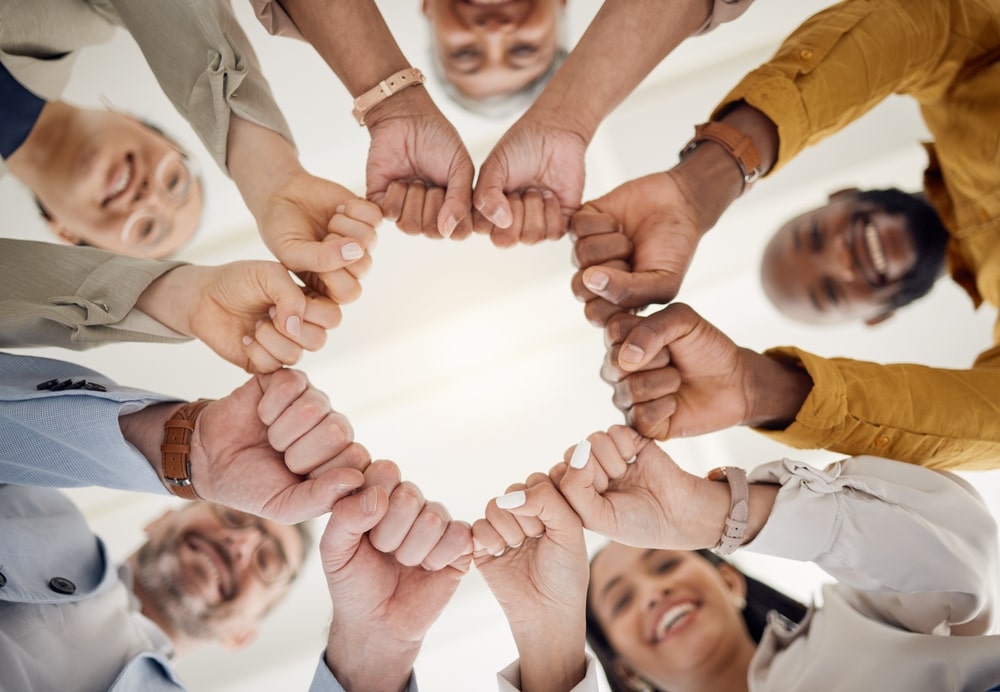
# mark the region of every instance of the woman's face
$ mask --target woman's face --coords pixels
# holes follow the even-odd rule
[[[444,76],[459,91],[470,98],[482,98],[514,92],[530,83],[545,73],[556,56],[559,13],[566,0],[508,0],[500,2],[485,0],[423,0],[423,11],[431,23],[433,47]]]
[[[709,678],[734,658],[738,649],[752,643],[734,597],[745,594],[745,581],[737,570],[724,564],[717,567],[694,552],[644,549],[612,543],[597,555],[592,563],[590,593],[591,607],[618,659],[628,670],[660,688],[668,688],[679,683],[688,687],[700,678]]]

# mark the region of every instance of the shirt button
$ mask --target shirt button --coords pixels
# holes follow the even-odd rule
[[[812,50],[808,49],[802,49],[799,53],[800,58],[804,60],[811,60],[814,54]]]
[[[75,584],[68,579],[60,577],[53,577],[48,584],[49,588],[56,593],[68,595],[75,593],[76,588]]]
[[[885,447],[889,443],[889,439],[887,436],[883,435],[875,439],[875,447]]]

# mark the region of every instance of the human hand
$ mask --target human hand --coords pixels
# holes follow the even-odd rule
[[[570,215],[580,207],[585,175],[584,158],[588,141],[574,131],[526,114],[498,142],[481,166],[473,197],[476,214],[475,231],[489,234],[494,245],[505,247],[521,242],[529,244],[559,238],[567,231]]]
[[[303,372],[283,368],[271,374],[259,374],[227,396],[209,403],[198,416],[191,442],[191,474],[198,493],[202,498],[285,523],[299,522],[328,512],[335,501],[363,485],[362,473],[371,460],[366,449],[353,442],[353,431],[345,416],[332,410],[327,396],[310,384]]]
[[[377,237],[375,229],[382,220],[382,212],[376,205],[359,198],[342,186],[299,170],[270,194],[258,215],[258,223],[262,239],[278,260],[295,273],[312,289],[339,304],[345,304],[357,299],[361,291],[360,280],[371,267],[370,253],[376,244]]]
[[[507,494],[488,503],[484,517],[473,524],[476,565],[504,612],[518,648],[522,691],[570,689],[584,677],[586,666],[584,652],[585,630],[585,609],[589,568],[581,521],[545,474],[535,473],[525,483],[508,486]]]
[[[625,183],[604,196],[587,203],[573,217],[571,227],[574,237],[574,264],[581,269],[571,279],[574,296],[586,303],[585,314],[591,322],[602,326],[613,314],[626,310],[645,307],[654,303],[667,303],[675,297],[701,237],[711,224],[699,221],[700,213],[672,172],[648,175]]]
[[[468,569],[472,545],[469,525],[451,520],[443,506],[425,501],[417,486],[401,481],[398,467],[390,461],[374,461],[365,472],[365,490],[337,502],[332,508],[330,520],[320,542],[320,552],[334,611],[326,654],[328,666],[347,691],[403,690],[426,632],[441,613]]]
[[[182,281],[183,287],[162,298],[175,305],[188,303],[178,298],[189,295],[192,301],[186,315],[189,333],[202,341],[223,358],[251,372],[268,373],[298,361],[303,350],[317,351],[326,343],[326,330],[337,326],[341,318],[340,307],[332,301],[315,295],[296,284],[285,267],[275,262],[257,261],[238,261],[214,267],[181,266],[160,278],[165,281]]]
[[[721,532],[721,524],[728,511],[728,489],[726,485],[697,477],[684,471],[655,443],[626,426],[613,426],[606,432],[594,433],[566,453],[565,462],[552,470],[551,476],[586,528],[619,542],[639,547],[681,549],[701,549],[715,545]]]
[[[367,164],[367,197],[380,206],[387,219],[395,219],[399,228],[409,234],[421,234],[434,238],[449,237],[462,240],[472,232],[471,201],[474,166],[466,148],[454,127],[429,100],[411,99],[412,109],[405,113],[394,113],[368,123],[371,140]]]
[[[795,417],[812,388],[812,381],[806,370],[738,346],[728,337],[685,304],[676,303],[646,317],[618,313],[607,324],[606,337],[609,347],[601,375],[615,390],[613,401],[626,415],[627,421],[643,435],[657,439],[692,436],[740,425],[786,427]]]

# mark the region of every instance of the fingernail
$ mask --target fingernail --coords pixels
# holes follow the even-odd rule
[[[341,252],[343,259],[348,260],[355,260],[360,258],[363,256],[364,252],[360,245],[354,241],[343,246]]]
[[[501,206],[494,215],[494,223],[499,226],[504,227],[508,227],[512,222],[511,213]]]
[[[607,286],[609,282],[609,277],[602,272],[596,271],[590,273],[584,278],[584,282],[587,288],[596,292],[603,291]]]
[[[242,342],[244,346],[248,346],[252,344],[253,343],[253,339],[249,336],[243,336],[242,341]]]
[[[634,455],[627,460],[626,461],[626,465],[630,465],[635,463],[638,457]]]
[[[524,491],[519,490],[501,496],[496,499],[496,503],[499,508],[506,509],[510,509],[522,506],[526,500],[526,496]]]
[[[575,448],[571,457],[569,464],[572,468],[581,469],[586,465],[589,459],[591,449],[591,445],[589,441],[584,438]]]
[[[627,344],[621,351],[619,355],[620,360],[632,364],[638,363],[644,358],[644,351],[640,348],[631,344]]]
[[[293,336],[299,336],[301,332],[301,321],[299,317],[295,315],[288,317],[285,326],[287,332]]]
[[[498,552],[492,554],[494,558],[495,557],[502,557],[507,551],[506,547]]]
[[[370,488],[362,494],[362,509],[368,514],[372,514],[376,512],[378,504],[377,492],[375,488]]]
[[[554,197],[554,194],[551,190],[547,189],[543,189],[541,192],[543,198],[546,199],[550,199]]]
[[[336,213],[340,213],[340,214],[344,213],[346,209],[346,205],[342,204],[340,204],[335,208]]]
[[[277,313],[276,307],[275,306],[271,306],[268,311],[269,317],[273,320]]]
[[[458,222],[454,215],[451,215],[446,221],[442,234],[445,237],[450,237]]]

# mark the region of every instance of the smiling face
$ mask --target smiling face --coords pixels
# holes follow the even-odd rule
[[[858,319],[874,324],[893,312],[892,300],[917,262],[918,250],[905,216],[899,213],[888,213],[853,192],[846,192],[832,196],[828,205],[794,218],[778,230],[766,248],[761,269],[762,284],[768,297],[783,314],[799,321],[818,324],[828,324]]]
[[[301,568],[304,546],[298,529],[209,503],[197,503],[166,513],[147,527],[148,540],[135,555],[135,590],[144,604],[144,610],[175,639],[200,640],[217,640],[230,647],[241,647],[255,636],[259,619],[286,593],[293,575]]]
[[[512,93],[526,86],[546,73],[557,54],[559,13],[566,0],[510,0],[503,2],[484,0],[424,0],[423,10],[431,24],[433,48],[444,77],[463,95],[476,99]]]
[[[38,200],[48,213],[53,231],[70,243],[83,243],[122,254],[144,257],[164,257],[174,253],[188,241],[198,226],[203,208],[201,183],[193,174],[190,163],[166,138],[132,118],[120,113],[94,110],[81,112],[46,167],[45,175],[34,188]]]
[[[626,670],[663,689],[682,684],[687,687],[709,680],[727,664],[754,647],[739,610],[734,604],[734,595],[745,595],[745,582],[739,572],[725,564],[716,567],[698,554],[686,551],[650,550],[611,543],[594,558],[591,566],[590,607],[620,665]]]

